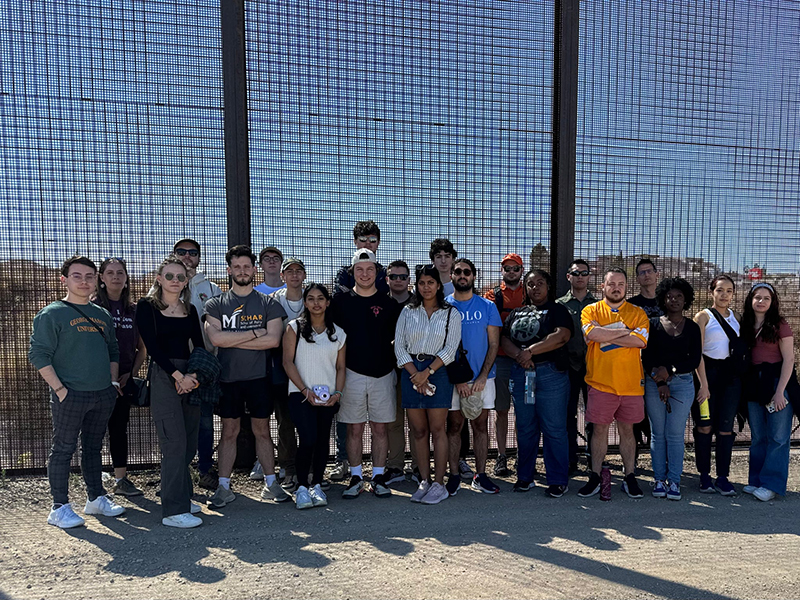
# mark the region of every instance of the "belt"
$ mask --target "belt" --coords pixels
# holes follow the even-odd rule
[[[427,354],[419,353],[418,354],[412,355],[417,361],[422,362],[435,359],[436,357],[437,356]]]

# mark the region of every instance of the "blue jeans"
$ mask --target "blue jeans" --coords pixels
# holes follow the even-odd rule
[[[686,424],[695,398],[693,377],[691,373],[674,375],[669,382],[671,412],[667,412],[666,406],[660,399],[656,382],[647,375],[645,379],[645,404],[651,427],[650,448],[654,478],[660,481],[668,481],[679,485],[683,468]]]
[[[202,474],[208,473],[212,466],[214,443],[214,428],[213,413],[214,405],[205,401],[200,407],[200,417],[198,441],[198,471]]]
[[[544,460],[548,485],[567,485],[569,480],[569,441],[567,431],[567,411],[570,387],[568,373],[556,369],[553,363],[547,362],[536,365],[536,379],[535,404],[524,403],[525,377],[525,370],[517,364],[512,365],[511,379],[514,383],[513,399],[515,411],[518,449],[518,479],[527,482],[532,481],[535,473],[539,434],[541,430],[543,441]]]
[[[766,407],[754,402],[748,402],[749,419],[751,434],[751,443],[749,459],[749,484],[758,487],[763,487],[772,491],[779,495],[785,495],[788,475],[790,438],[793,416],[792,407],[788,404],[783,410],[772,413],[767,412]]]

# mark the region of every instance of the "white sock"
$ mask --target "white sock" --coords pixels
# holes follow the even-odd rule
[[[351,476],[355,476],[362,477],[362,465],[357,465],[359,466],[351,466],[350,468],[350,472]]]
[[[219,477],[219,485],[223,487],[224,489],[229,490],[230,490],[230,477]]]
[[[373,466],[372,470],[372,474],[373,478],[376,476],[384,474],[385,467],[379,467]]]
[[[275,473],[270,475],[265,475],[264,478],[267,487],[271,486],[275,481],[276,479]]]

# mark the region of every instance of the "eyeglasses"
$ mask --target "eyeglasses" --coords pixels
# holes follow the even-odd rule
[[[82,282],[80,281],[92,282],[96,281],[97,277],[97,273],[88,273],[84,276],[78,273],[74,273],[69,275],[69,279],[75,282]]]
[[[591,275],[589,270],[585,270],[577,271],[579,270],[574,270],[567,273],[570,275],[575,277],[580,276],[587,276]]]
[[[523,269],[522,268],[521,266],[503,266],[503,270],[508,273],[509,272],[519,272]]]
[[[390,274],[389,273],[388,278],[393,281],[395,280],[399,280],[403,281],[407,280],[409,276],[406,274]]]
[[[647,269],[640,270],[637,274],[637,276],[639,276],[653,274],[657,271],[656,270],[651,268],[647,268]]]
[[[376,236],[360,236],[356,239],[362,243],[378,243],[380,239]]]
[[[176,274],[169,272],[171,273],[166,273],[162,276],[168,281],[171,281],[176,278],[177,278],[178,281],[182,283],[186,281],[187,277],[186,275],[182,274]]]
[[[196,249],[191,249],[179,248],[175,249],[174,253],[179,256],[183,256],[188,255],[192,257],[197,257],[201,253]]]
[[[469,268],[457,268],[453,270],[453,274],[458,276],[464,274],[462,275],[468,276],[472,275],[472,270]]]
[[[266,256],[262,258],[260,262],[273,263],[280,263],[282,260],[280,256]]]

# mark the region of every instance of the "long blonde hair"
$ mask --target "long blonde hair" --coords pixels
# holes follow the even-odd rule
[[[167,303],[163,300],[163,289],[157,277],[145,298],[153,304],[153,306],[159,310],[164,310],[168,307]],[[180,259],[172,253],[163,260],[158,269],[157,275],[161,275],[165,267],[172,265],[179,265],[189,277],[186,267]],[[191,294],[188,283],[184,288],[179,297],[179,301],[182,302],[187,313],[190,314],[191,310]]]

